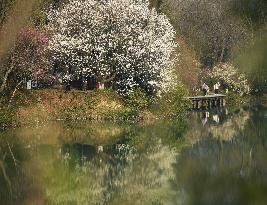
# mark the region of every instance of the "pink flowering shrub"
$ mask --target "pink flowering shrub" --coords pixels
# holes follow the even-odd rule
[[[29,79],[36,80],[40,82],[46,83],[50,83],[53,81],[53,77],[50,73],[49,53],[47,49],[48,43],[48,38],[46,34],[34,28],[29,28],[24,29],[20,32],[16,42],[12,57],[13,59],[13,64],[15,65],[15,69],[16,77],[20,79],[28,78]]]

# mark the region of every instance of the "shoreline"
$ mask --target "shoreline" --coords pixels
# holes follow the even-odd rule
[[[67,92],[57,89],[44,89],[40,90],[34,90],[19,94],[14,101],[13,104],[9,110],[0,109],[0,126],[2,130],[45,123],[54,121],[71,122],[87,121],[88,122],[142,122],[149,123],[166,119],[171,119],[171,117],[164,116],[164,108],[160,113],[150,108],[142,109],[134,109],[125,103],[121,97],[111,90],[95,91],[89,91],[89,92],[73,90]],[[247,106],[245,101],[251,100],[250,101],[249,107],[261,106],[266,108],[267,104],[266,95],[260,98],[250,97],[244,101],[244,104],[236,104],[236,106],[228,105],[228,109],[235,109],[243,106]],[[180,111],[186,113],[184,109]]]

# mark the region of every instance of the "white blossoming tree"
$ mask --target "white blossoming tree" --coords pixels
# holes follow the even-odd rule
[[[228,89],[234,92],[238,93],[242,95],[245,94],[249,94],[250,90],[250,87],[247,79],[245,75],[241,73],[238,72],[237,67],[236,69],[233,65],[225,63],[226,64],[221,64],[217,66],[216,66],[208,73],[208,77],[211,81],[215,82],[216,81],[220,81],[223,86]]]
[[[49,25],[52,31],[52,36],[49,44],[49,48],[52,52],[53,58],[69,65],[73,69],[76,76],[94,77],[100,82],[110,85],[120,93],[127,93],[132,91],[135,86],[139,86],[150,94],[156,94],[173,86],[175,80],[172,67],[175,59],[173,55],[176,47],[174,30],[167,17],[161,14],[157,14],[154,9],[150,10],[148,0],[71,0],[58,11],[48,13]]]

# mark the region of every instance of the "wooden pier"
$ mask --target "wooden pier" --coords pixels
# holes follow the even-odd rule
[[[218,107],[222,107],[225,106],[225,99],[226,95],[218,94],[212,94],[203,96],[187,97],[184,98],[191,100],[192,104],[192,109],[201,109],[205,110]]]

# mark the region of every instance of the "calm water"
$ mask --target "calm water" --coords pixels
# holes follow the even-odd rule
[[[185,121],[138,124],[87,123],[70,123],[56,122],[0,132],[0,205],[18,204],[29,205],[91,205],[97,204],[118,205],[169,205],[173,204],[204,205],[228,204],[239,205],[263,205],[267,204],[267,110],[240,110],[231,114],[224,110],[205,113],[191,113]]]

